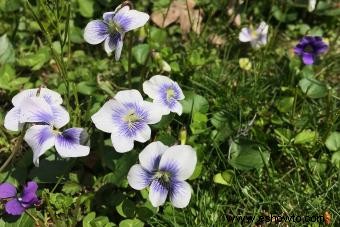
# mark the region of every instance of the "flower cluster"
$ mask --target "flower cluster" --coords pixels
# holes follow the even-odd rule
[[[102,108],[92,116],[92,120],[97,128],[103,131],[111,134],[112,143],[116,151],[122,153],[132,150],[134,146],[134,140],[143,143],[149,140],[151,136],[151,128],[147,125],[158,123],[163,115],[169,114],[171,112],[175,112],[181,116],[182,110],[182,105],[177,101],[184,99],[183,93],[178,84],[167,77],[159,75],[156,75],[148,81],[144,82],[143,87],[144,92],[151,98],[153,99],[153,103],[143,100],[143,98],[139,91],[135,90],[127,90],[118,92],[114,97],[114,98],[106,102]]]
[[[63,101],[60,94],[46,88],[24,90],[12,98],[12,102],[14,106],[6,115],[4,125],[8,130],[17,131],[22,128],[23,124],[28,123],[32,124],[26,132],[24,139],[33,150],[33,163],[37,166],[39,166],[39,157],[54,146],[61,157],[79,157],[89,155],[90,148],[81,144],[87,134],[83,128],[72,128],[61,131],[59,129],[65,126],[69,122],[70,118],[68,112],[61,105]]]
[[[37,205],[39,202],[39,200],[36,194],[38,187],[37,183],[33,181],[30,181],[24,186],[23,191],[19,197],[17,194],[17,190],[14,185],[13,185],[9,183],[4,183],[0,184],[0,200],[4,200],[8,201],[5,204],[5,209],[6,213],[13,215],[20,215],[27,209],[33,205]]]

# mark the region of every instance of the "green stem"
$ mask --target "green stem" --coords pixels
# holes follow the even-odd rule
[[[8,166],[11,161],[15,156],[21,149],[21,145],[23,141],[24,136],[26,129],[26,123],[23,128],[23,132],[22,130],[21,134],[18,138],[16,142],[12,152],[10,156],[7,159],[2,165],[0,168],[0,172],[1,172]]]

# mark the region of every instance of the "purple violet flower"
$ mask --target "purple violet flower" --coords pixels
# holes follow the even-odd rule
[[[153,99],[153,103],[159,104],[161,106],[162,114],[165,115],[169,114],[171,112],[175,112],[179,115],[183,114],[182,113],[182,104],[178,101],[185,98],[182,91],[177,82],[172,81],[171,79],[165,76],[159,75],[155,75],[148,80],[143,83],[143,90],[149,97]]]
[[[328,45],[322,41],[322,38],[318,36],[304,36],[300,41],[295,47],[294,50],[295,54],[301,57],[304,64],[309,65],[314,64],[315,60],[316,60],[317,56],[327,51],[328,47]]]
[[[84,31],[84,37],[85,41],[91,44],[95,45],[104,42],[104,47],[105,51],[109,54],[115,50],[115,59],[118,61],[120,57],[123,45],[123,40],[125,33],[134,29],[144,26],[149,19],[149,15],[145,13],[135,10],[131,10],[129,5],[124,5],[126,6],[119,5],[114,12],[107,12],[103,14],[103,20],[94,20],[88,23]]]
[[[61,157],[80,157],[88,155],[90,150],[89,146],[81,145],[87,134],[83,128],[71,128],[61,131],[59,129],[67,124],[70,119],[68,112],[61,106],[57,109],[47,103],[45,99],[41,97],[32,97],[25,100],[25,101],[21,106],[20,122],[36,123],[32,126],[25,133],[24,139],[33,150],[33,161],[36,166],[39,166],[39,157],[45,153],[48,150],[54,146]]]
[[[33,181],[30,181],[24,186],[23,191],[19,197],[17,193],[16,187],[9,183],[4,183],[0,184],[0,199],[3,200],[3,199],[7,201],[5,205],[5,210],[8,214],[15,215],[20,215],[27,209],[33,205],[36,205],[39,201],[39,200],[36,194],[38,187],[37,183]]]
[[[150,186],[149,193],[149,199],[152,205],[155,207],[162,206],[169,195],[170,200],[174,207],[183,208],[189,204],[191,197],[191,187],[185,180],[189,178],[193,173],[195,169],[197,161],[196,151],[191,146],[185,145],[176,145],[169,147],[158,141],[149,144],[139,155],[139,160],[140,164],[133,165],[130,169],[127,177],[129,185],[136,190],[141,190],[149,186]]]
[[[112,144],[117,152],[122,153],[132,150],[134,146],[134,140],[143,143],[150,139],[151,135],[151,128],[147,125],[158,123],[161,119],[162,115],[160,106],[150,102],[144,101],[142,96],[138,90],[125,90],[117,93],[114,98],[105,103],[91,118],[93,122],[98,129],[111,134]]]

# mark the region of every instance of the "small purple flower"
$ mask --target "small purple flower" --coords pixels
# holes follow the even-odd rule
[[[17,131],[21,129],[23,124],[20,121],[21,106],[25,101],[26,99],[37,96],[37,92],[39,91],[39,97],[42,97],[48,104],[52,106],[56,109],[60,109],[59,105],[61,105],[63,101],[60,94],[46,88],[34,88],[36,89],[31,89],[25,90],[19,93],[12,98],[12,104],[15,106],[6,114],[5,118],[4,123],[5,128],[12,131]]]
[[[327,51],[328,47],[328,45],[322,41],[322,38],[318,36],[304,36],[300,41],[295,47],[294,50],[295,54],[301,57],[304,64],[309,65],[314,64],[315,60],[316,60],[317,56]]]
[[[27,209],[33,205],[36,205],[39,201],[39,200],[36,194],[38,187],[37,183],[33,181],[30,181],[24,186],[23,191],[19,197],[17,193],[16,187],[9,183],[4,183],[0,184],[0,199],[3,199],[7,201],[5,205],[5,210],[8,214],[15,215],[20,215]]]
[[[71,128],[62,132],[58,130],[67,124],[70,120],[68,112],[61,106],[50,105],[43,97],[32,97],[25,99],[25,102],[21,104],[20,122],[36,123],[32,126],[25,133],[24,139],[33,150],[33,163],[37,166],[39,166],[39,157],[45,153],[48,150],[54,146],[61,157],[80,157],[88,155],[90,148],[87,146],[81,145],[86,135],[85,129],[79,128]]]
[[[252,27],[248,28],[242,28],[240,33],[239,34],[239,40],[242,42],[250,42],[252,47],[256,49],[262,46],[266,45],[267,41],[268,30],[269,26],[264,22],[261,22],[257,29],[255,31]]]
[[[116,151],[122,153],[127,152],[133,149],[135,140],[139,142],[143,143],[150,139],[151,135],[151,130],[148,124],[154,124],[160,121],[162,116],[160,106],[144,100],[139,91],[135,90],[125,90],[117,93],[114,98],[105,103],[101,109],[91,117],[96,127],[104,132],[111,133],[111,137],[112,143]]]
[[[149,197],[151,204],[155,207],[163,205],[167,197],[169,196],[171,203],[178,208],[183,208],[187,206],[191,198],[191,187],[185,180],[189,178],[193,173],[197,162],[197,158],[195,150],[191,146],[185,145],[177,145],[169,147],[158,141],[149,144],[139,155],[139,160],[140,164],[133,165],[130,169],[127,177],[129,185],[136,190],[141,190],[149,186],[150,186],[149,193]]]
[[[145,13],[135,10],[131,10],[128,5],[123,6],[119,5],[114,12],[107,12],[103,14],[103,20],[94,20],[88,23],[86,27],[85,26],[84,37],[85,41],[92,45],[98,44],[104,41],[104,47],[105,51],[109,54],[115,50],[115,59],[118,61],[120,57],[123,45],[123,40],[125,33],[131,30],[144,26],[149,19],[149,15]]]
[[[161,106],[162,114],[165,115],[169,114],[171,110],[171,112],[175,112],[179,115],[183,114],[182,113],[182,104],[178,101],[185,98],[181,89],[177,83],[173,81],[169,78],[165,76],[159,75],[155,75],[150,80],[143,82],[143,90],[149,97],[153,99],[153,102]]]

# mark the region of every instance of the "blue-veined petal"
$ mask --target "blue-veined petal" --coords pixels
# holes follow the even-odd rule
[[[108,26],[107,24],[100,20],[93,20],[86,25],[84,32],[84,40],[90,44],[98,44],[104,41],[108,36],[109,35]]]
[[[158,207],[164,204],[168,194],[168,189],[157,180],[153,180],[150,186],[149,195],[149,199],[151,203],[154,207]]]
[[[24,140],[26,141],[33,151],[33,163],[37,166],[39,166],[39,157],[42,155],[48,150],[54,146],[55,142],[55,135],[53,131],[51,126],[45,125],[34,125],[27,130],[25,136],[24,135]]]
[[[252,40],[251,31],[252,33],[251,29],[247,28],[242,28],[240,33],[239,34],[239,40],[242,42],[248,42]]]
[[[13,131],[17,131],[21,129],[20,116],[21,110],[20,112],[20,107],[13,107],[6,115],[4,121],[4,127],[9,130]]]
[[[63,101],[60,94],[47,88],[40,88],[40,90],[39,97],[40,97],[44,98],[46,102],[52,105],[58,105],[62,104]],[[20,106],[20,105],[26,98],[33,97],[37,96],[38,88],[34,88],[36,89],[29,89],[22,91],[16,95],[12,98],[12,102],[14,106]]]
[[[184,181],[173,181],[175,182],[171,182],[171,188],[169,192],[169,194],[170,200],[174,207],[178,208],[182,208],[186,207],[189,203],[191,198],[191,194],[192,190],[190,185],[186,182]]]
[[[123,43],[124,33],[122,33],[120,39],[119,38],[118,42],[116,46],[115,55],[115,59],[117,62],[120,58],[123,46]]]
[[[176,179],[181,180],[185,180],[189,178],[193,173],[195,169],[197,161],[197,158],[195,150],[190,146],[188,145],[175,145],[166,150],[162,156],[160,161],[159,168],[161,170],[165,170],[165,171],[169,169],[172,173],[173,172],[175,171]]]
[[[91,118],[96,127],[97,128],[105,132],[110,133],[114,131],[114,128],[118,127],[117,126],[117,122],[115,122],[114,116],[115,112],[116,114],[121,112],[125,110],[122,104],[115,100],[111,99],[104,104],[103,107],[100,108],[98,112],[91,116]]]
[[[112,53],[115,50],[117,50],[118,44],[119,46],[122,41],[122,37],[120,33],[116,32],[117,33],[111,34],[105,39],[104,46],[104,48],[107,53],[108,54]]]
[[[13,199],[9,201],[5,204],[5,210],[8,214],[15,215],[21,215],[25,210],[25,209],[17,199],[15,199],[17,198]]]
[[[40,97],[30,97],[32,98],[27,98],[21,105],[20,122],[22,123],[26,122],[37,123],[42,123],[42,122],[50,124],[53,123],[54,118],[51,106],[42,98]]]
[[[59,129],[60,128],[64,126],[68,123],[70,119],[69,114],[64,107],[63,107],[59,105],[51,105],[51,107],[53,114],[53,126],[54,126]]]
[[[131,187],[137,190],[141,190],[145,188],[151,183],[152,179],[152,174],[143,168],[141,165],[137,164],[135,165],[133,165],[130,169],[127,176],[128,182]]]
[[[111,135],[111,139],[113,146],[116,151],[120,153],[124,153],[129,151],[133,149],[134,145],[134,139],[120,134],[117,132],[113,132]]]
[[[153,142],[146,146],[139,155],[139,160],[142,167],[147,170],[151,172],[157,169],[158,169],[159,165],[160,159],[162,155],[169,147],[165,145],[161,142],[159,141],[155,141],[157,142]]]
[[[119,91],[114,97],[114,99],[121,103],[138,103],[143,102],[143,98],[139,91],[134,89],[129,90]]]
[[[83,128],[71,128],[66,130],[60,134],[56,137],[55,146],[57,151],[61,157],[81,157],[86,156],[88,155],[90,150],[89,146],[82,145],[80,144],[82,140],[83,133],[85,133]]]
[[[14,185],[13,185],[9,183],[4,183],[0,184],[0,199],[5,199],[15,197],[17,193],[17,191]]]
[[[139,142],[143,143],[147,141],[151,138],[151,129],[147,124],[143,124],[141,128],[136,132],[136,135],[134,139]]]
[[[114,20],[124,32],[126,32],[143,26],[146,24],[150,17],[147,13],[142,12],[135,10],[131,10],[125,11],[119,10],[115,16],[114,15]]]

